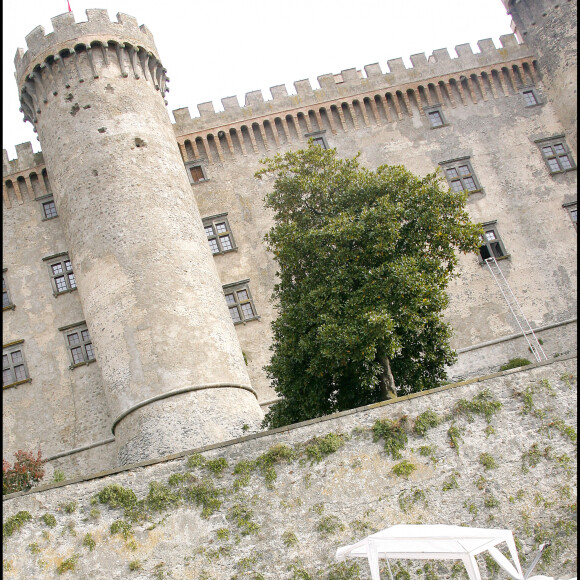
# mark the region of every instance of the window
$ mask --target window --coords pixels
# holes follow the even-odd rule
[[[562,207],[566,209],[573,224],[575,229],[577,229],[577,202],[568,202],[570,203],[563,204],[563,206]]]
[[[5,275],[6,269],[3,269],[2,283],[3,289],[3,310],[15,309],[15,307],[11,300],[7,285],[6,279]]]
[[[500,236],[496,225],[496,221],[493,221],[482,224],[484,232],[480,239],[481,239],[482,245],[479,250],[480,256],[480,263],[484,263],[486,259],[493,257],[497,259],[507,258],[509,255],[506,251]]]
[[[258,319],[252,297],[248,285],[249,280],[246,280],[223,286],[224,295],[234,324],[243,323],[249,320]]]
[[[25,382],[30,381],[26,364],[24,359],[23,348],[23,340],[12,342],[3,346],[3,388],[14,386]]]
[[[56,207],[54,201],[48,201],[42,203],[42,206],[45,219],[51,219],[58,216],[56,209]]]
[[[53,289],[53,294],[56,296],[60,294],[73,291],[77,289],[75,277],[73,272],[71,260],[66,252],[43,258],[43,261],[47,261]]]
[[[468,157],[465,157],[439,163],[443,168],[445,175],[450,187],[453,192],[466,191],[472,193],[481,191],[481,188],[476,178]]]
[[[203,225],[211,250],[213,254],[222,254],[226,252],[235,250],[236,248],[227,218],[227,213],[223,213],[215,216],[211,216],[203,219]]]
[[[541,139],[535,141],[539,146],[550,171],[551,174],[565,172],[576,168],[574,161],[562,135],[551,138]]]
[[[66,346],[68,350],[72,368],[95,361],[95,356],[91,338],[88,330],[84,321],[64,327],[58,329],[64,333]]]
[[[440,106],[439,105],[435,106],[429,107],[424,108],[430,123],[431,128],[435,128],[447,125]]]
[[[318,145],[324,149],[328,149],[328,145],[326,139],[324,135],[325,131],[316,131],[318,132],[308,133],[304,135],[307,139],[312,139],[314,145]]]
[[[522,90],[522,94],[524,99],[525,106],[527,107],[534,106],[540,104],[540,100],[535,90],[530,88],[531,89],[526,89]]]
[[[43,221],[51,219],[58,217],[58,213],[56,207],[52,194],[48,194],[36,199],[41,202],[41,207],[42,219]]]
[[[206,174],[200,161],[198,159],[193,161],[189,161],[185,163],[186,168],[190,183],[190,184],[194,184],[202,182],[207,180]]]

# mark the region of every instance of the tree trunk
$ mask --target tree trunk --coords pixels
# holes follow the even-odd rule
[[[385,356],[381,356],[378,360],[383,367],[383,371],[380,376],[381,399],[386,400],[390,399],[397,398],[397,396],[394,379],[391,370],[389,359]]]

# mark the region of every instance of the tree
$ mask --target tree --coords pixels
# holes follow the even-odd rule
[[[260,179],[266,174],[275,176],[273,191],[265,197],[266,206],[274,211],[275,224],[264,239],[280,268],[273,295],[279,315],[273,323],[272,359],[265,369],[282,399],[271,407],[264,421],[265,426],[276,427],[395,397],[397,389],[412,393],[437,386],[445,376],[445,367],[456,359],[449,344],[451,329],[442,317],[449,300],[445,291],[457,267],[456,249],[467,253],[478,249],[481,228],[471,222],[465,208],[466,194],[451,192],[437,173],[418,178],[402,166],[380,166],[375,172],[360,166],[357,159],[339,159],[335,150],[325,150],[311,142],[307,150],[289,152],[261,162],[266,166],[255,174]]]
[[[14,454],[15,460],[13,465],[3,459],[3,495],[20,491],[26,491],[39,482],[44,476],[43,462],[40,449],[38,450],[37,457],[34,457],[33,452],[19,450]]]

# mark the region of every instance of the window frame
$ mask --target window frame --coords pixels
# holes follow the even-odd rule
[[[449,125],[444,114],[443,113],[441,104],[435,104],[423,108],[426,117],[429,123],[430,129],[438,129]],[[442,122],[440,125],[433,125],[431,118],[431,114],[438,113],[440,118]]]
[[[7,282],[6,277],[7,268],[3,268],[2,272],[3,290],[3,311],[11,310],[15,310],[15,305],[12,300],[10,291],[9,291]],[[4,296],[6,296],[7,300],[6,306],[4,304]]]
[[[244,280],[224,285],[222,287],[228,308],[230,312],[230,316],[234,325],[245,324],[250,321],[259,320],[260,316],[258,315],[252,295],[249,286],[249,279]],[[243,311],[243,305],[250,304],[253,313],[251,317],[246,317]],[[240,319],[236,321],[231,315],[232,308],[236,308]],[[238,292],[246,291],[247,299],[239,299]],[[229,295],[233,296],[235,302],[228,302],[227,297]]]
[[[562,204],[562,207],[566,210],[575,230],[577,231],[577,201],[572,201],[574,202],[570,202]],[[574,218],[572,214],[572,212],[576,212],[576,221]]]
[[[188,178],[191,185],[197,185],[204,182],[209,181],[207,174],[204,167],[203,161],[200,159],[185,161],[185,166]],[[199,179],[196,181],[193,176],[191,170],[194,168],[200,168],[203,178]]]
[[[326,137],[326,130],[317,131],[311,132],[304,134],[304,137],[308,140],[312,138],[314,142],[315,145],[317,140],[322,142],[322,148],[326,150],[330,148]]]
[[[42,259],[47,265],[48,269],[54,296],[56,297],[60,295],[72,292],[77,290],[76,279],[72,265],[72,261],[69,256],[68,252],[63,252],[55,255],[48,256]],[[56,281],[57,278],[63,278],[66,285],[66,290],[60,290]],[[61,268],[61,272],[55,273],[53,267],[60,264]],[[71,266],[70,270],[66,269],[65,262],[69,262]],[[70,275],[72,275],[74,279],[74,287],[70,282]]]
[[[238,249],[229,224],[228,217],[228,212],[202,218],[202,222],[204,230],[212,255],[222,255],[226,253],[235,251]],[[221,238],[224,238],[229,237],[231,248],[223,249]],[[218,249],[217,253],[213,251],[211,241],[215,239]],[[225,224],[226,230],[218,233],[217,226],[223,224]],[[213,232],[210,236],[207,231],[208,227],[212,227]]]
[[[456,158],[440,162],[439,164],[443,172],[451,190],[455,192],[453,188],[452,183],[459,181],[463,188],[461,191],[466,191],[470,195],[483,192],[483,189],[476,176],[471,163],[471,156],[463,156],[465,157]],[[469,190],[465,188],[464,180],[469,178],[473,179],[475,189]],[[464,166],[468,167],[468,173],[463,175],[462,175],[458,168]],[[456,170],[457,176],[454,177],[450,177],[447,171],[452,169]]]
[[[48,221],[59,217],[58,210],[55,203],[53,194],[47,194],[35,199],[39,202],[41,213],[41,221]],[[55,215],[48,217],[45,210],[45,204],[49,204],[47,203],[51,203],[54,205]]]
[[[485,259],[481,254],[481,248],[485,246],[490,256],[488,257],[494,257],[497,261],[507,259],[509,259],[511,256],[506,250],[502,239],[498,231],[497,224],[497,220],[493,220],[481,224],[484,231],[483,236],[479,238],[482,243],[478,250],[478,258],[480,265],[485,265]],[[503,255],[499,256],[496,256],[491,243],[498,246]],[[493,241],[485,239],[486,233],[490,232],[493,231],[495,238]]]
[[[571,152],[565,140],[564,134],[540,139],[534,141],[538,147],[550,174],[552,175],[564,173],[571,171],[576,170],[576,164]],[[567,157],[570,167],[563,168],[559,158]],[[550,160],[552,160],[555,159],[559,169],[555,170],[550,164]],[[564,151],[560,153],[556,152],[555,147],[559,145],[562,147]],[[552,147],[552,153],[548,155],[544,149],[547,147]]]
[[[85,320],[62,327],[57,329],[62,332],[70,363],[69,369],[71,370],[78,367],[88,365],[96,361],[94,345]],[[83,360],[75,363],[75,356],[72,351],[76,349],[80,349],[82,354]],[[71,343],[68,336],[78,335],[79,341],[76,343]],[[88,338],[84,339],[83,334],[86,330]],[[86,347],[90,346],[90,352]],[[93,355],[91,359],[89,352]]]
[[[532,86],[524,86],[519,91],[522,96],[523,101],[526,108],[533,107],[544,104],[536,88]],[[527,103],[526,98],[526,93],[531,93],[534,98],[536,102],[532,104]]]
[[[25,379],[15,380],[9,384],[4,384],[4,375],[3,378],[3,389],[14,387],[32,381],[29,372],[24,353],[23,347],[24,339],[14,341],[3,345],[3,376],[5,370],[12,369],[12,378],[16,379],[16,374],[14,370],[17,366],[24,366]],[[18,361],[18,365],[12,364],[13,360],[9,360],[9,364],[5,366],[4,361],[4,355],[10,359],[12,354],[19,351],[21,352],[22,361]]]

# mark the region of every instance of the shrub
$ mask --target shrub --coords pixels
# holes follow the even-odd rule
[[[67,571],[74,571],[76,567],[77,562],[80,556],[78,554],[74,554],[70,558],[63,560],[59,566],[57,566],[56,570],[59,575]]]
[[[397,421],[390,421],[389,419],[377,420],[373,426],[373,439],[376,443],[382,437],[384,441],[384,448],[387,453],[391,455],[393,459],[399,459],[402,457],[401,453],[408,441],[407,436],[404,430],[408,417],[404,416]]]
[[[27,511],[20,511],[13,516],[7,518],[3,524],[3,537],[7,537],[12,536],[14,532],[19,530],[26,522],[31,520],[32,518],[31,514]]]
[[[505,364],[500,367],[500,371],[503,371],[524,366],[532,364],[528,359],[522,358],[512,358]]]
[[[305,450],[307,457],[313,462],[319,462],[326,456],[335,452],[343,446],[346,439],[345,435],[331,432],[323,437],[315,437],[310,443],[306,445]]]
[[[395,475],[400,476],[407,478],[412,472],[416,470],[416,466],[412,463],[406,460],[404,460],[392,467],[392,470]]]
[[[479,457],[479,462],[482,466],[483,465],[486,470],[493,469],[498,467],[497,463],[493,457],[488,453],[481,453]]]
[[[38,450],[36,459],[32,452],[19,450],[14,455],[16,460],[12,466],[8,461],[3,460],[3,495],[14,493],[20,491],[26,491],[39,482],[44,476],[43,462],[40,449]]]
[[[438,426],[440,422],[439,416],[433,411],[429,409],[418,416],[415,421],[413,429],[420,436],[424,437],[429,429]]]
[[[41,519],[48,527],[53,528],[56,526],[56,519],[54,515],[48,513],[46,513],[41,516]]]

